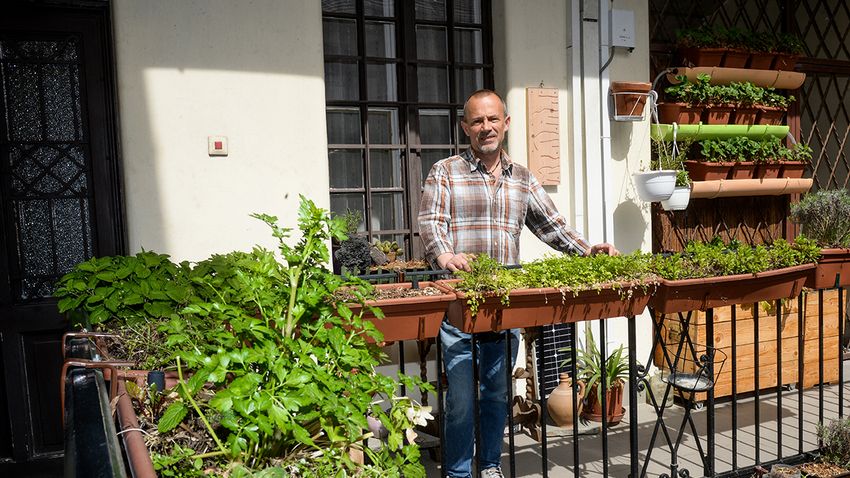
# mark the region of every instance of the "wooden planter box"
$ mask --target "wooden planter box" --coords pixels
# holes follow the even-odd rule
[[[364,318],[373,322],[378,330],[383,333],[385,341],[422,340],[436,337],[439,333],[440,326],[449,306],[456,298],[454,292],[435,282],[423,281],[418,283],[420,288],[433,287],[440,289],[442,294],[433,296],[421,296],[392,299],[371,300],[367,301],[367,305],[380,308],[384,315],[384,319],[377,319],[368,309],[364,314]],[[374,287],[379,290],[405,288],[412,289],[412,283],[381,284]],[[360,306],[355,304],[348,305],[355,314],[360,312]]]
[[[553,288],[519,289],[510,292],[510,306],[502,306],[500,297],[493,296],[487,297],[480,305],[476,316],[472,315],[467,304],[468,295],[456,290],[458,300],[450,305],[448,315],[451,324],[466,333],[488,332],[601,319],[624,316],[632,316],[640,314],[648,303],[653,286],[627,283],[620,283],[611,288],[604,288],[599,291],[593,290],[580,291],[575,297],[572,292]],[[437,281],[443,285],[451,287],[459,280]]]
[[[817,289],[822,289],[835,287],[836,283],[836,276],[840,276],[837,284],[842,287],[850,286],[850,248],[831,248],[820,251],[822,255],[814,272],[805,283],[806,287]]]
[[[650,304],[657,312],[664,313],[684,312],[694,310],[703,310],[735,304],[746,304],[760,301],[796,297],[802,290],[804,284],[811,272],[815,268],[815,264],[806,264],[798,266],[768,271],[755,274],[748,274],[670,281],[661,279],[657,292],[651,297]]]
[[[714,309],[714,345],[728,356],[727,362],[720,373],[716,375],[715,398],[732,396],[732,368],[736,370],[736,393],[754,392],[756,372],[758,372],[758,389],[776,388],[779,371],[777,365],[777,340],[775,303],[761,302],[759,306],[758,335],[758,350],[759,358],[758,371],[755,367],[755,322],[752,304],[737,306],[733,323],[731,306]],[[783,301],[781,315],[781,336],[782,360],[780,385],[799,384],[798,361],[800,356],[797,299]],[[805,298],[804,304],[803,349],[803,367],[802,388],[809,388],[819,383],[819,366],[821,359],[818,352],[818,293],[808,293]],[[837,291],[824,291],[824,383],[837,382],[839,362],[838,347],[839,335],[838,298]],[[675,315],[665,316],[662,334],[669,356],[674,357],[681,332],[680,322]],[[690,322],[689,336],[694,343],[706,344],[706,316],[704,312],[694,312]],[[660,347],[656,347],[654,355],[655,365],[666,368]],[[732,335],[733,327],[736,335],[735,362],[732,356]],[[703,401],[706,395],[697,393],[694,400]]]

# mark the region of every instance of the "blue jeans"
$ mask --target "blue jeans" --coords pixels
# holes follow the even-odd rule
[[[448,387],[445,404],[443,445],[445,449],[445,466],[448,477],[456,478],[470,478],[475,439],[474,418],[474,400],[471,337],[443,320],[440,332],[443,359],[448,380]],[[505,338],[507,334],[503,332],[498,334],[480,334],[476,336],[478,348],[480,401],[479,408],[480,443],[479,448],[480,470],[500,466],[504,431],[507,415],[507,384],[505,364]],[[519,330],[515,329],[510,332],[512,349],[511,366],[515,363],[517,354]]]

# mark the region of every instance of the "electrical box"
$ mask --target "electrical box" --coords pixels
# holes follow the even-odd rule
[[[628,10],[611,9],[610,14],[610,45],[614,47],[622,47],[631,49],[635,49],[635,24],[634,11]]]

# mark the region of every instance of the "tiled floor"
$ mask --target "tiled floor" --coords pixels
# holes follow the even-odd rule
[[[819,403],[823,403],[823,421],[827,422],[838,417],[839,399],[839,386],[824,386],[822,402],[817,388],[804,391],[801,416],[798,391],[786,391],[782,393],[781,404],[775,391],[761,393],[758,410],[758,427],[756,423],[756,402],[752,395],[737,400],[735,408],[729,399],[718,401],[715,408],[715,429],[716,451],[715,469],[718,473],[776,460],[780,446],[779,428],[781,423],[781,448],[783,457],[797,454],[801,438],[803,452],[817,449],[816,427],[819,420]],[[647,451],[657,416],[650,405],[640,404],[638,408],[639,467],[646,465],[646,476],[653,477],[670,472],[671,454],[661,431],[647,463]],[[607,474],[612,477],[627,477],[630,466],[628,413],[623,422],[608,431],[607,440],[609,460]],[[551,436],[548,440],[548,477],[574,477],[574,440],[570,433],[568,436]],[[578,477],[604,477],[602,457],[603,441],[601,434],[583,435],[578,438]],[[517,434],[515,450],[515,477],[542,477],[541,445],[525,434]],[[691,476],[703,476],[703,467],[691,429],[687,427],[678,454],[680,467],[688,469]],[[665,410],[664,420],[674,441],[685,409],[677,404]],[[706,424],[707,408],[692,413],[704,451],[706,447]],[[428,452],[423,454],[429,477],[440,477],[439,465],[428,458]],[[844,384],[844,417],[850,415],[850,382]],[[510,476],[509,456],[507,452],[503,456],[503,469],[506,476]],[[733,411],[736,407],[737,427],[733,429]],[[802,434],[798,421],[803,416]]]

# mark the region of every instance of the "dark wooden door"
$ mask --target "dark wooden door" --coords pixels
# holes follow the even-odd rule
[[[0,7],[0,333],[0,370],[0,461],[26,462],[61,454],[63,447],[59,387],[61,360],[60,338],[66,326],[51,297],[56,279],[76,264],[94,255],[116,254],[123,249],[118,171],[115,153],[108,4],[88,3],[86,7],[57,7],[3,3]]]

